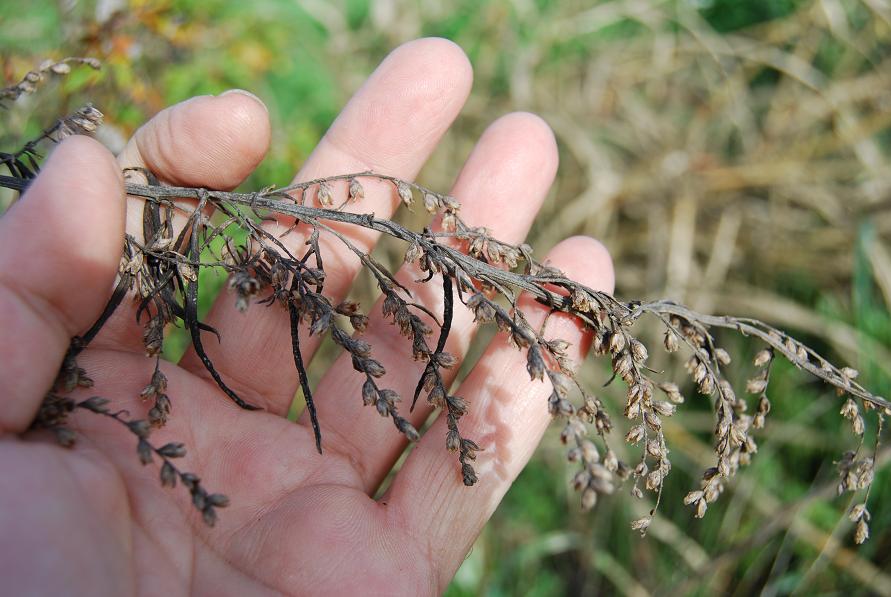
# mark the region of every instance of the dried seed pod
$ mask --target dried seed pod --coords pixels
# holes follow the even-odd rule
[[[538,345],[532,345],[527,352],[527,363],[526,367],[530,377],[533,381],[537,379],[543,381],[546,367],[541,352],[541,350]]]
[[[612,353],[616,355],[623,351],[626,345],[626,339],[624,333],[620,331],[617,331],[610,334],[609,348]]]
[[[708,502],[704,499],[699,499],[695,504],[695,518],[703,518],[707,510]]]
[[[869,527],[865,520],[861,518],[858,522],[856,526],[855,535],[855,543],[859,545],[864,543],[869,537]]]
[[[864,503],[854,505],[849,514],[849,518],[851,522],[857,522],[866,515],[868,521],[869,514]]]
[[[676,333],[673,330],[669,329],[665,332],[663,344],[667,352],[672,353],[676,352],[679,348],[679,344]]]
[[[324,207],[331,207],[333,204],[333,193],[329,183],[323,182],[318,185],[316,196],[320,205]]]
[[[754,378],[747,381],[746,388],[746,392],[753,394],[759,394],[763,392],[767,387],[768,382],[763,379]]]
[[[645,434],[644,425],[636,425],[630,429],[627,433],[624,440],[628,443],[635,444],[642,440]]]
[[[359,201],[365,197],[365,193],[364,188],[359,181],[355,178],[349,178],[349,199],[355,202]]]
[[[581,502],[581,506],[584,511],[590,511],[596,505],[597,499],[597,492],[591,488],[586,488],[582,493]]]
[[[763,367],[771,362],[773,358],[773,353],[772,349],[766,348],[759,351],[755,356],[753,360],[753,364],[757,367]]]
[[[648,352],[644,344],[639,341],[635,339],[632,339],[631,344],[631,352],[633,357],[635,361],[639,363],[643,363],[647,360],[648,356]]]
[[[654,410],[659,414],[668,417],[672,416],[676,410],[676,405],[669,402],[664,401],[654,402],[653,406]]]
[[[646,534],[652,521],[652,517],[646,516],[633,521],[632,520],[631,527],[632,530],[636,530],[640,532],[642,536]]]
[[[397,192],[400,199],[406,206],[411,206],[413,202],[413,195],[411,186],[407,183],[403,181],[398,181],[396,184]]]

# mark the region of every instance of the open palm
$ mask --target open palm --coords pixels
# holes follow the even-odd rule
[[[38,179],[0,221],[0,383],[5,390],[0,415],[0,577],[11,594],[254,594],[263,592],[345,594],[430,594],[442,592],[492,512],[531,454],[549,420],[544,383],[528,383],[523,356],[497,336],[458,390],[470,405],[461,430],[484,448],[477,461],[478,485],[463,486],[454,455],[445,450],[445,423],[438,419],[416,445],[381,500],[372,499],[406,446],[390,422],[361,404],[361,377],[353,373],[348,355],[336,360],[315,388],[325,454],[317,454],[308,421],[290,422],[284,416],[299,384],[292,363],[287,312],[257,305],[240,314],[224,293],[205,320],[221,332],[222,343],[205,342],[209,354],[229,385],[263,411],[243,412],[218,390],[193,352],[176,364],[162,363],[174,407],[169,424],[151,436],[158,443],[183,440],[190,449],[183,467],[200,475],[207,489],[226,493],[232,501],[213,529],[204,526],[183,489],[161,489],[155,466],[139,467],[132,435],[105,418],[81,412],[71,420],[81,439],[75,449],[66,451],[34,433],[25,432],[58,368],[70,337],[86,329],[102,309],[113,282],[125,229],[136,235],[141,228],[141,201],[122,201],[122,167],[146,167],[167,183],[228,189],[240,183],[262,159],[269,144],[270,126],[263,104],[243,92],[194,98],[162,112],[137,132],[117,161],[94,140],[73,137],[56,148]],[[354,96],[298,174],[297,179],[369,170],[409,179],[415,176],[459,111],[470,89],[471,69],[463,53],[448,41],[427,38],[397,48]],[[453,189],[467,223],[486,226],[505,241],[522,241],[548,190],[558,163],[551,130],[536,116],[516,112],[490,125],[465,163]],[[93,390],[140,419],[147,408],[138,398],[155,365],[143,355],[141,332],[131,307],[121,308],[79,361],[95,381]],[[375,306],[365,336],[388,371],[385,385],[409,397],[424,365],[411,361],[410,347]],[[608,255],[596,241],[576,237],[557,245],[548,259],[591,287],[612,291],[613,275]],[[360,264],[333,243],[324,244],[327,294],[335,301],[346,296]],[[367,185],[365,199],[350,208],[386,217],[398,206],[391,187]],[[472,315],[460,306],[455,313],[448,352],[462,358],[475,331]],[[555,317],[547,333],[574,342],[577,358],[586,344],[575,324]],[[435,312],[442,308],[441,289],[419,287],[417,298]],[[377,238],[367,230],[351,230],[351,241],[369,251]],[[408,418],[418,428],[431,412],[421,403]],[[319,339],[301,335],[304,357],[311,358]],[[528,300],[530,324],[541,323],[545,313]],[[284,238],[291,247],[303,245],[299,228]],[[411,270],[398,274],[410,281],[417,277]]]

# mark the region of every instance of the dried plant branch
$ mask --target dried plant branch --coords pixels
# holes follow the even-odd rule
[[[70,448],[76,443],[76,435],[67,425],[67,415],[78,409],[107,417],[116,421],[137,438],[136,453],[143,466],[153,462],[153,455],[161,459],[160,480],[163,487],[175,487],[178,479],[189,490],[193,505],[201,514],[203,522],[213,527],[217,519],[216,508],[224,508],[230,503],[226,495],[207,492],[197,475],[182,471],[172,460],[186,456],[185,445],[173,441],[159,447],[148,441],[154,424],[150,419],[131,419],[127,411],[112,412],[109,408],[109,400],[95,395],[79,402],[58,392],[70,392],[72,388],[63,381],[55,390],[46,395],[32,427],[36,429],[47,429],[53,433],[60,444]],[[153,394],[158,397],[154,411],[165,396],[166,379],[160,371],[156,369],[152,382],[142,393],[143,398]],[[78,376],[76,386],[90,387],[92,383],[76,365],[74,369]],[[71,381],[70,375],[67,382]]]
[[[101,68],[101,62],[95,58],[89,57],[68,57],[58,61],[50,59],[44,61],[34,70],[28,71],[18,83],[0,88],[0,107],[4,101],[14,101],[25,95],[34,93],[39,85],[52,76],[67,76],[71,71],[71,65],[85,65],[97,71]]]
[[[155,455],[162,459],[161,480],[165,486],[182,480],[208,525],[216,520],[215,508],[227,504],[225,496],[205,492],[196,476],[179,471],[170,460],[185,453],[180,443],[156,448],[147,441],[151,428],[166,423],[172,406],[158,365],[167,323],[182,322],[202,363],[222,391],[243,409],[256,409],[227,385],[203,347],[202,333],[220,334],[198,318],[200,268],[220,268],[228,273],[237,309],[244,311],[253,301],[288,309],[295,367],[320,453],[323,441],[298,332],[304,325],[311,335],[329,334],[337,346],[349,353],[355,370],[365,378],[360,395],[412,442],[420,433],[399,412],[400,395],[381,384],[387,373],[361,335],[369,319],[352,300],[335,303],[325,292],[325,265],[318,239],[324,234],[334,237],[359,259],[384,296],[382,312],[411,344],[412,358],[426,363],[412,394],[412,409],[423,392],[429,404],[446,412],[446,449],[457,452],[463,483],[473,486],[478,480],[472,463],[482,447],[460,432],[460,420],[472,405],[450,392],[441,371],[458,363],[446,350],[457,298],[481,324],[494,323],[525,356],[530,380],[546,381],[552,386],[546,409],[564,423],[560,438],[568,445],[567,458],[581,467],[572,480],[585,509],[594,507],[599,495],[614,493],[616,483],[631,478],[631,495],[642,498],[645,490],[655,493],[655,506],[631,527],[645,534],[662,497],[663,485],[672,468],[661,418],[673,416],[684,400],[677,383],[652,378],[659,373],[648,367],[649,349],[631,332],[643,315],[651,315],[665,327],[664,349],[671,353],[687,348],[686,371],[701,394],[711,399],[715,415],[714,464],[703,472],[699,489],[689,492],[684,500],[700,518],[721,494],[727,481],[758,452],[753,432],[764,427],[770,408],[768,393],[772,361],[778,356],[836,388],[838,395],[848,397],[841,410],[860,444],[839,461],[839,492],[866,489],[864,499],[849,515],[857,524],[855,540],[861,544],[869,535],[867,502],[885,415],[891,414],[891,403],[859,385],[855,369],[838,367],[801,342],[757,319],[705,315],[670,301],[620,301],[609,294],[594,290],[535,260],[530,246],[507,244],[462,221],[456,199],[400,178],[366,171],[332,176],[248,193],[160,185],[151,172],[145,172],[147,184],[126,183],[126,194],[144,199],[142,241],[126,235],[116,289],[99,319],[83,336],[73,338],[56,386],[46,397],[34,426],[52,430],[63,445],[72,445],[75,436],[65,424],[67,415],[78,407],[117,420],[138,437],[137,452],[144,465]],[[113,413],[101,397],[76,402],[66,394],[93,383],[75,361],[129,294],[137,302],[136,319],[143,325],[145,354],[156,359],[155,372],[141,397],[154,400],[146,419],[129,420],[124,411]],[[592,337],[593,357],[609,357],[613,376],[628,385],[623,415],[631,422],[623,440],[641,446],[640,458],[633,467],[621,461],[609,444],[613,422],[602,401],[579,382],[565,340],[545,338],[545,325],[533,330],[516,301],[523,291],[555,313],[563,313],[577,320]],[[341,231],[344,225],[373,230],[406,243],[405,262],[415,263],[427,276],[416,284],[440,280],[444,296],[441,318],[413,300],[413,292]],[[388,183],[398,199],[410,207],[419,195],[426,210],[442,216],[442,231],[413,231],[393,221],[341,209],[364,198],[364,180]],[[24,191],[38,172],[36,144],[43,140],[57,141],[71,132],[93,132],[102,115],[89,105],[51,128],[16,153],[0,155],[11,176],[0,176],[0,186]],[[758,396],[755,415],[722,374],[731,359],[711,331],[724,328],[759,340],[766,345],[755,357],[756,374],[746,385],[747,392]],[[305,253],[299,257],[261,225],[265,213],[291,218],[309,229]],[[872,456],[861,456],[866,423],[863,413],[875,409],[877,433]],[[433,332],[424,315],[440,327],[435,348],[427,340]],[[247,234],[247,244],[237,247],[232,239],[235,229]],[[185,216],[185,226],[175,231],[174,215]],[[218,224],[206,215],[210,209],[222,216]],[[210,241],[224,240],[216,255]],[[345,196],[339,197],[339,183],[347,183]],[[591,439],[587,425],[593,424],[597,437]],[[340,322],[348,319],[353,335]]]
[[[24,144],[21,148],[11,153],[0,152],[0,165],[6,168],[12,176],[0,176],[3,186],[22,191],[28,180],[33,179],[39,169],[38,160],[42,157],[38,152],[38,145],[45,140],[56,143],[69,136],[76,134],[91,134],[96,131],[101,124],[103,117],[102,113],[91,105],[87,104],[71,114],[61,119],[45,130],[38,136]]]
[[[481,446],[460,434],[459,421],[469,406],[464,399],[449,394],[440,370],[456,362],[444,349],[450,330],[455,293],[481,323],[494,321],[519,349],[526,350],[529,378],[549,381],[553,389],[548,408],[552,415],[567,419],[562,437],[571,447],[567,458],[582,465],[572,484],[582,493],[583,507],[592,508],[599,494],[614,492],[613,476],[634,478],[632,495],[643,496],[638,483],[657,493],[656,508],[671,465],[660,417],[673,415],[682,399],[677,384],[658,383],[667,400],[655,401],[646,348],[629,330],[644,314],[652,314],[666,326],[665,349],[674,353],[683,342],[692,352],[686,365],[701,394],[714,397],[716,465],[704,471],[701,487],[684,498],[700,517],[720,494],[724,483],[758,450],[750,431],[763,427],[770,405],[767,394],[770,366],[776,354],[872,408],[891,412],[891,403],[857,384],[855,370],[837,367],[794,338],[756,319],[703,315],[670,301],[622,302],[605,293],[588,288],[535,261],[528,246],[514,247],[492,238],[485,230],[469,227],[460,218],[455,200],[406,181],[362,171],[254,193],[229,193],[203,189],[127,183],[127,193],[145,198],[143,246],[128,236],[117,289],[96,327],[72,344],[72,359],[121,301],[127,288],[138,287],[139,313],[150,313],[144,338],[148,355],[159,354],[164,324],[177,318],[185,322],[198,356],[222,390],[241,407],[253,408],[226,385],[202,347],[201,331],[214,331],[197,320],[198,269],[218,265],[230,272],[238,308],[243,309],[267,287],[272,293],[261,302],[281,302],[289,311],[295,364],[320,452],[322,438],[299,342],[299,324],[305,321],[314,335],[330,332],[334,341],[351,355],[355,369],[366,376],[361,396],[413,441],[419,434],[397,411],[398,394],[377,385],[386,370],[370,356],[371,346],[349,335],[335,322],[337,314],[348,316],[356,331],[363,332],[367,319],[353,302],[334,306],[324,295],[324,268],[318,243],[320,233],[331,233],[357,255],[385,295],[383,311],[411,341],[414,358],[428,362],[416,386],[412,407],[423,390],[431,404],[447,411],[447,449],[458,452],[464,484],[473,485],[477,479],[472,463]],[[625,435],[626,442],[644,445],[639,463],[632,468],[618,461],[606,438],[613,425],[600,400],[586,392],[576,379],[563,340],[548,340],[529,326],[514,299],[519,291],[528,292],[544,305],[577,318],[594,336],[594,355],[610,355],[614,374],[629,386],[624,415],[635,423]],[[418,262],[430,282],[437,274],[443,283],[444,305],[437,345],[431,350],[425,338],[432,332],[415,311],[433,315],[410,300],[410,292],[383,267],[324,222],[352,225],[381,232],[408,243],[407,261]],[[391,182],[400,200],[411,205],[414,191],[423,193],[426,208],[442,213],[446,233],[415,232],[389,220],[304,204],[305,193],[315,187],[317,199],[332,204],[334,182],[348,180],[350,199],[364,194],[360,180],[367,178]],[[722,375],[722,367],[730,363],[730,355],[716,344],[711,328],[726,328],[762,340],[768,347],[754,359],[761,373],[747,383],[747,391],[760,395],[755,417],[745,414],[747,407]],[[306,255],[297,260],[282,244],[245,214],[261,210],[289,216],[312,227]],[[202,261],[201,253],[212,237],[226,236],[230,224],[247,230],[253,246],[236,248],[227,240],[225,257],[213,263]],[[842,459],[843,489],[867,488],[872,478],[872,459]],[[195,199],[183,231],[174,240],[172,222],[178,198]],[[842,414],[853,421],[853,432],[862,438],[864,421],[849,399]],[[866,505],[856,511],[858,543],[868,534]],[[606,456],[589,440],[585,422],[595,422]],[[203,213],[210,206],[228,216],[222,226],[213,226]],[[634,521],[632,527],[646,533],[655,508],[647,517]],[[487,296],[487,292],[503,296],[512,307],[509,311]],[[464,250],[439,242],[443,237],[464,241]],[[155,407],[155,421],[165,418],[170,404]],[[575,390],[583,403],[577,408],[568,398]],[[317,267],[306,266],[312,256]]]

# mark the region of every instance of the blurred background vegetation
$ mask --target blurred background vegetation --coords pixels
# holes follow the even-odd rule
[[[245,187],[286,184],[353,91],[392,47],[421,35],[445,36],[463,46],[475,68],[474,91],[463,113],[420,177],[424,184],[445,191],[480,133],[490,121],[511,110],[533,110],[555,129],[562,157],[557,183],[529,239],[540,255],[564,236],[587,233],[605,241],[617,264],[619,298],[674,298],[700,310],[754,316],[794,332],[841,363],[861,369],[864,385],[883,395],[891,394],[891,251],[891,8],[886,0],[588,0],[279,0],[58,1],[0,2],[0,66],[8,84],[49,56],[94,55],[106,65],[99,73],[83,69],[2,113],[4,147],[90,100],[108,116],[100,138],[114,150],[146,119],[169,103],[238,86],[259,94],[270,108],[274,134],[270,154]],[[680,502],[709,461],[712,418],[706,400],[691,400],[666,430],[675,468],[647,539],[629,531],[629,523],[652,505],[620,493],[584,515],[568,486],[563,447],[552,432],[496,513],[448,590],[448,595],[558,594],[777,595],[891,594],[891,480],[883,468],[871,492],[872,539],[855,549],[846,515],[851,496],[835,497],[835,459],[856,446],[838,414],[840,402],[829,390],[785,365],[772,376],[773,414],[759,440],[761,452],[701,521]],[[722,340],[737,358],[731,380],[744,385],[756,347],[728,335]],[[593,388],[607,380],[605,366],[593,364],[582,372]],[[676,363],[656,361],[673,378],[683,379]],[[604,390],[618,416],[621,390]]]

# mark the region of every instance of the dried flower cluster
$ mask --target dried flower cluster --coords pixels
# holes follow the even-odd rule
[[[96,70],[101,68],[100,60],[90,57],[68,57],[61,60],[44,60],[37,68],[26,73],[18,83],[0,89],[0,106],[6,101],[14,101],[23,95],[28,95],[33,93],[37,90],[38,86],[52,76],[65,76],[71,72],[71,65],[85,65]]]
[[[163,426],[169,411],[169,401],[165,394],[167,379],[157,368],[150,383],[141,394],[142,398],[155,397],[155,405],[149,410],[148,419],[131,419],[127,411],[111,411],[108,400],[97,395],[81,401],[76,401],[67,395],[77,387],[86,388],[92,387],[93,382],[79,366],[69,352],[56,383],[46,395],[32,426],[51,431],[61,446],[72,447],[76,441],[76,435],[67,425],[67,416],[77,408],[115,420],[136,437],[136,455],[143,465],[152,464],[156,455],[161,461],[160,482],[163,487],[175,487],[178,480],[190,491],[193,506],[201,513],[203,521],[211,527],[215,524],[217,517],[216,509],[228,506],[228,498],[223,494],[207,492],[197,475],[180,470],[172,461],[187,455],[183,443],[171,442],[158,447],[149,441],[152,428]]]
[[[868,538],[869,513],[866,506],[884,415],[891,414],[891,403],[856,383],[857,371],[837,367],[794,338],[755,319],[702,315],[670,301],[625,302],[585,286],[536,261],[529,245],[509,245],[462,221],[457,200],[417,184],[373,172],[343,174],[250,193],[238,193],[159,185],[151,172],[142,171],[146,183],[126,182],[127,194],[145,199],[142,241],[126,236],[116,289],[102,316],[90,330],[73,340],[57,386],[47,397],[34,426],[50,428],[66,446],[74,439],[65,425],[66,415],[76,407],[117,420],[137,436],[137,452],[144,465],[157,455],[162,461],[161,482],[168,486],[181,479],[208,523],[215,521],[215,508],[227,505],[224,495],[207,493],[194,475],[180,472],[170,460],[185,453],[181,443],[156,448],[147,441],[152,428],[163,425],[171,413],[165,378],[157,367],[141,398],[151,403],[145,419],[130,420],[124,412],[113,413],[101,397],[76,403],[65,395],[75,387],[91,384],[75,359],[124,300],[135,300],[147,356],[159,359],[167,324],[181,321],[206,369],[227,396],[245,409],[254,409],[226,384],[202,346],[202,333],[218,333],[198,319],[199,269],[210,267],[226,270],[237,309],[244,310],[253,302],[281,306],[290,314],[293,359],[315,434],[317,449],[322,450],[322,431],[318,423],[298,333],[303,325],[314,335],[326,335],[351,356],[353,367],[364,380],[359,398],[393,423],[410,442],[418,439],[419,433],[400,413],[401,396],[386,387],[386,371],[362,336],[369,320],[354,301],[333,302],[325,291],[325,262],[318,242],[322,234],[332,235],[357,256],[383,295],[383,316],[393,322],[410,345],[413,358],[426,363],[411,400],[412,407],[422,394],[431,405],[444,411],[447,423],[446,449],[457,453],[462,481],[469,486],[478,482],[472,461],[483,447],[461,434],[460,419],[474,405],[451,392],[441,373],[458,362],[445,349],[457,303],[470,310],[479,324],[494,324],[525,356],[530,380],[548,383],[552,389],[545,408],[562,423],[561,439],[567,446],[567,459],[579,467],[571,482],[586,509],[627,481],[635,498],[654,493],[656,507],[631,527],[646,534],[672,466],[662,421],[675,415],[684,398],[677,383],[660,379],[648,365],[649,349],[633,332],[635,323],[648,314],[664,324],[664,351],[686,353],[686,369],[697,392],[710,400],[715,413],[713,466],[703,471],[700,486],[684,498],[696,517],[702,517],[740,467],[748,464],[758,448],[753,433],[764,427],[770,410],[769,389],[771,366],[778,355],[834,387],[846,399],[841,411],[861,445],[839,461],[839,491],[865,491],[864,499],[850,512],[858,544]],[[623,463],[612,446],[614,423],[603,401],[580,383],[565,340],[545,338],[545,327],[533,330],[516,301],[524,291],[551,310],[573,316],[593,336],[592,356],[608,358],[614,376],[628,387],[622,413],[629,423],[623,441],[641,447],[637,463]],[[343,224],[377,231],[406,243],[405,261],[417,264],[426,277],[416,282],[441,284],[445,296],[442,313],[433,313],[413,301],[413,293],[370,255],[358,249],[342,232]],[[406,205],[421,204],[428,211],[442,216],[442,232],[415,232],[389,220],[342,211],[344,204],[360,204],[365,194],[363,182],[370,179],[391,184],[394,195]],[[756,338],[766,345],[754,358],[755,373],[744,389],[753,399],[737,393],[722,373],[732,359],[711,331],[722,328]],[[311,230],[303,253],[295,254],[261,225],[267,213],[289,218]],[[1,185],[23,191],[38,168],[35,160],[25,163],[4,161],[11,175],[0,178]],[[861,455],[867,411],[874,411],[877,429],[874,455]],[[89,108],[77,114],[96,125],[99,112]],[[248,241],[240,246],[233,241],[234,230],[246,232]],[[185,225],[175,230],[174,215],[185,217]],[[437,322],[437,334],[425,321],[424,314]],[[212,248],[217,238],[223,239],[221,250]],[[206,215],[212,209],[219,215],[213,221]],[[22,155],[36,156],[33,147]]]

